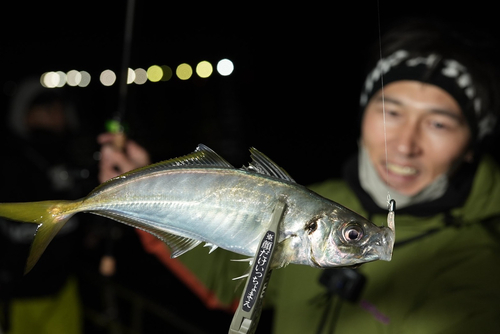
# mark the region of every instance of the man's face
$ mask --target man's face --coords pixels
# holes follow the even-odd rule
[[[381,90],[372,97],[365,110],[362,123],[362,142],[368,152],[371,161],[382,180],[399,193],[407,195],[415,195],[435,180],[439,176],[446,173],[460,161],[466,153],[471,135],[469,128],[458,104],[447,92],[436,86],[415,81],[398,81],[388,84],[384,89],[385,125]]]

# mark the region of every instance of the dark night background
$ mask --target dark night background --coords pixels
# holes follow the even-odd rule
[[[248,161],[248,146],[255,146],[283,166],[300,183],[310,183],[338,174],[341,163],[355,147],[358,93],[365,74],[368,47],[377,42],[378,34],[393,22],[407,16],[439,17],[469,25],[485,27],[490,33],[498,35],[494,10],[484,1],[475,2],[473,7],[458,7],[425,1],[415,5],[391,1],[343,2],[333,6],[308,4],[251,6],[247,5],[229,7],[216,3],[207,3],[200,7],[194,3],[150,2],[136,1],[130,68],[146,68],[153,64],[168,65],[172,68],[185,61],[194,67],[201,59],[214,63],[223,58],[229,58],[235,63],[235,70],[231,76],[223,77],[215,73],[209,79],[200,79],[195,75],[185,82],[175,78],[167,82],[128,85],[126,122],[129,126],[129,135],[148,147],[157,161],[191,152],[199,142],[208,145],[239,167]],[[18,1],[5,10],[1,24],[1,54],[3,66],[0,78],[2,91],[1,110],[5,110],[18,82],[26,76],[39,76],[46,71],[75,69],[88,71],[93,77],[87,88],[65,87],[77,102],[85,133],[94,134],[103,131],[103,123],[116,112],[118,100],[118,85],[104,88],[97,79],[101,71],[110,68],[118,72],[121,65],[126,1],[87,2],[83,4],[50,2],[28,4]]]
[[[359,91],[366,72],[365,65],[369,48],[390,24],[407,16],[438,17],[471,26],[479,27],[496,36],[500,36],[496,6],[485,0],[476,1],[460,8],[455,1],[444,5],[435,1],[410,2],[376,0],[326,3],[297,2],[293,5],[242,3],[206,3],[200,8],[196,2],[136,1],[130,68],[146,68],[154,64],[174,67],[183,62],[194,67],[199,61],[207,60],[214,64],[224,57],[232,60],[236,68],[231,76],[223,77],[216,73],[206,80],[195,76],[185,82],[173,77],[171,81],[128,86],[127,107],[125,118],[129,135],[150,150],[155,161],[162,160],[189,153],[200,143],[206,144],[238,167],[249,162],[248,147],[254,146],[285,168],[298,183],[308,184],[339,175],[342,163],[356,148]],[[126,1],[47,2],[31,2],[17,1],[3,9],[0,24],[0,116],[5,117],[11,97],[22,79],[49,71],[87,70],[93,79],[87,88],[69,87],[64,88],[76,102],[81,120],[82,154],[88,154],[87,161],[92,162],[92,152],[99,150],[94,138],[104,130],[104,124],[118,109],[118,86],[103,87],[98,80],[100,72],[108,68],[118,71],[121,65]],[[123,263],[130,269],[125,275],[141,272],[145,275],[160,275],[158,279],[169,280],[152,257],[133,253],[140,250],[137,240],[130,236],[121,246]],[[188,307],[174,306],[190,320],[204,312],[194,299],[187,298]],[[160,292],[162,284],[149,284],[136,289],[160,297],[168,292]],[[209,317],[220,322],[223,329],[229,327],[230,316],[216,314]]]

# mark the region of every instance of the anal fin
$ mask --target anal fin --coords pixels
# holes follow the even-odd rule
[[[148,221],[139,219],[135,217],[131,217],[114,212],[108,211],[104,213],[98,212],[92,212],[92,213],[116,220],[117,221],[145,231],[155,236],[166,244],[171,249],[171,257],[175,258],[191,250],[202,242],[198,240],[180,236],[160,230],[151,225]]]
[[[202,242],[199,240],[192,239],[178,236],[166,233],[162,233],[162,236],[159,238],[162,240],[170,247],[171,251],[171,258],[175,258],[189,251],[199,245]]]

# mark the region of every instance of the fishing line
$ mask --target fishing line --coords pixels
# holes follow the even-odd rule
[[[323,333],[327,324],[329,316],[332,317],[329,328],[325,332],[332,334],[335,332],[335,328],[338,322],[340,311],[343,301],[339,297],[328,291],[326,305],[320,320],[319,325],[316,330],[316,333]],[[387,206],[389,211],[388,220],[388,225],[393,231],[395,230],[394,223],[394,218],[395,202],[391,197],[389,188],[388,167],[387,129],[386,126],[386,116],[385,103],[384,80],[383,66],[381,66],[381,86],[382,100],[383,122],[385,157],[385,161],[386,183],[388,187],[387,192]],[[380,17],[380,1],[377,0],[378,37],[379,47],[379,53],[380,63],[383,59],[382,50],[382,39]],[[333,315],[330,314],[333,307]]]
[[[389,207],[391,201],[391,197],[389,188],[390,184],[389,183],[388,160],[387,136],[386,117],[385,100],[384,83],[384,79],[383,66],[381,66],[381,87],[382,99],[383,121],[384,140],[385,156],[385,165],[386,179],[386,183],[388,187],[387,194],[387,203]],[[380,62],[383,60],[382,47],[382,41],[380,11],[380,0],[377,0],[377,7],[378,29],[379,53]]]

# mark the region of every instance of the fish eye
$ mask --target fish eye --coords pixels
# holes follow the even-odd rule
[[[346,241],[351,242],[355,241],[359,241],[363,236],[363,230],[361,227],[354,225],[350,225],[346,226],[343,232],[343,235]]]

